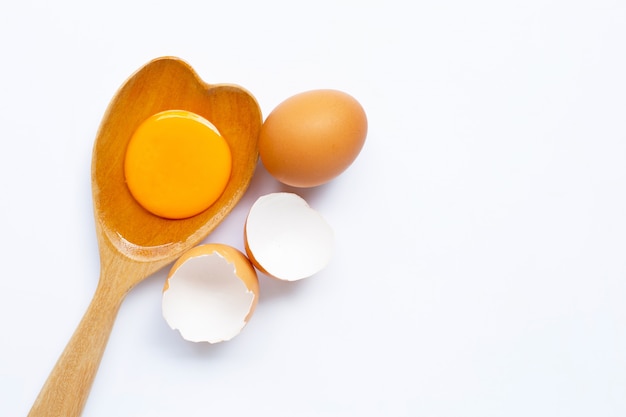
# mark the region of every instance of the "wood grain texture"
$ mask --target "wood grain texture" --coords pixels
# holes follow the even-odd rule
[[[228,215],[246,191],[258,161],[257,143],[263,117],[257,102],[249,92],[235,85],[210,85],[203,82],[188,64],[175,57],[163,57],[150,62],[129,78],[112,100],[104,116],[94,144],[92,160],[92,186],[95,220],[101,267],[100,279],[94,296],[84,316],[53,369],[31,409],[28,417],[75,417],[81,414],[103,354],[119,308],[125,296],[137,283],[174,260],[184,252],[200,242]],[[132,197],[124,181],[123,163],[126,147],[133,133],[142,121],[153,114],[170,109],[187,110],[199,114],[214,124],[230,146],[233,160],[231,178],[219,200],[202,213],[188,219],[171,220],[158,217],[145,210]]]

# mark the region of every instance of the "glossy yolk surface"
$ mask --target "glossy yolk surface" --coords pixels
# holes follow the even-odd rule
[[[127,148],[124,167],[126,180],[129,190],[138,203],[147,210],[158,216],[173,219],[181,219],[196,215],[208,208],[220,197],[229,180],[232,166],[231,153],[228,145],[210,122],[195,113],[181,110],[168,110],[152,116],[142,123],[131,139]]]

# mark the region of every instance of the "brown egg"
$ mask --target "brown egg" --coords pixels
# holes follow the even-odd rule
[[[367,118],[363,108],[356,99],[346,93],[335,90],[313,90],[295,95],[282,102],[269,114],[262,127],[259,140],[259,153],[262,161],[269,173],[282,183],[297,187],[312,187],[326,183],[340,174],[351,165],[363,147],[367,133]]]

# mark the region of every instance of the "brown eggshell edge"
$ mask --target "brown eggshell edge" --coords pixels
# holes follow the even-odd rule
[[[244,239],[244,247],[248,258],[254,267],[267,276],[276,279],[281,279],[275,276],[274,276],[268,272],[263,267],[254,256],[254,255],[250,248],[248,243],[247,232],[247,228],[249,213],[245,220],[244,227],[244,231],[243,235]]]
[[[167,291],[169,287],[169,280],[183,263],[184,264],[187,260],[200,256],[209,255],[216,253],[221,256],[235,268],[235,273],[242,281],[248,290],[255,294],[250,309],[244,321],[248,322],[257,306],[259,297],[260,290],[257,273],[253,264],[249,258],[239,250],[229,245],[214,243],[209,243],[196,246],[184,253],[171,267],[164,285],[163,292]]]

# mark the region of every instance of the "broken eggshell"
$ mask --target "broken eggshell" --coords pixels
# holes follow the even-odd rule
[[[258,301],[259,287],[256,271],[246,256],[235,248],[221,244],[205,244],[193,248],[181,256],[172,267],[169,273],[163,290],[162,307],[163,317],[172,329],[178,330],[183,338],[190,341],[215,343],[229,340],[241,332],[253,313]]]
[[[301,197],[293,193],[280,192],[265,195],[258,198],[249,211],[244,228],[245,249],[249,258],[257,269],[269,276],[287,281],[295,281],[312,276],[326,267],[332,257],[334,234],[326,220]]]

